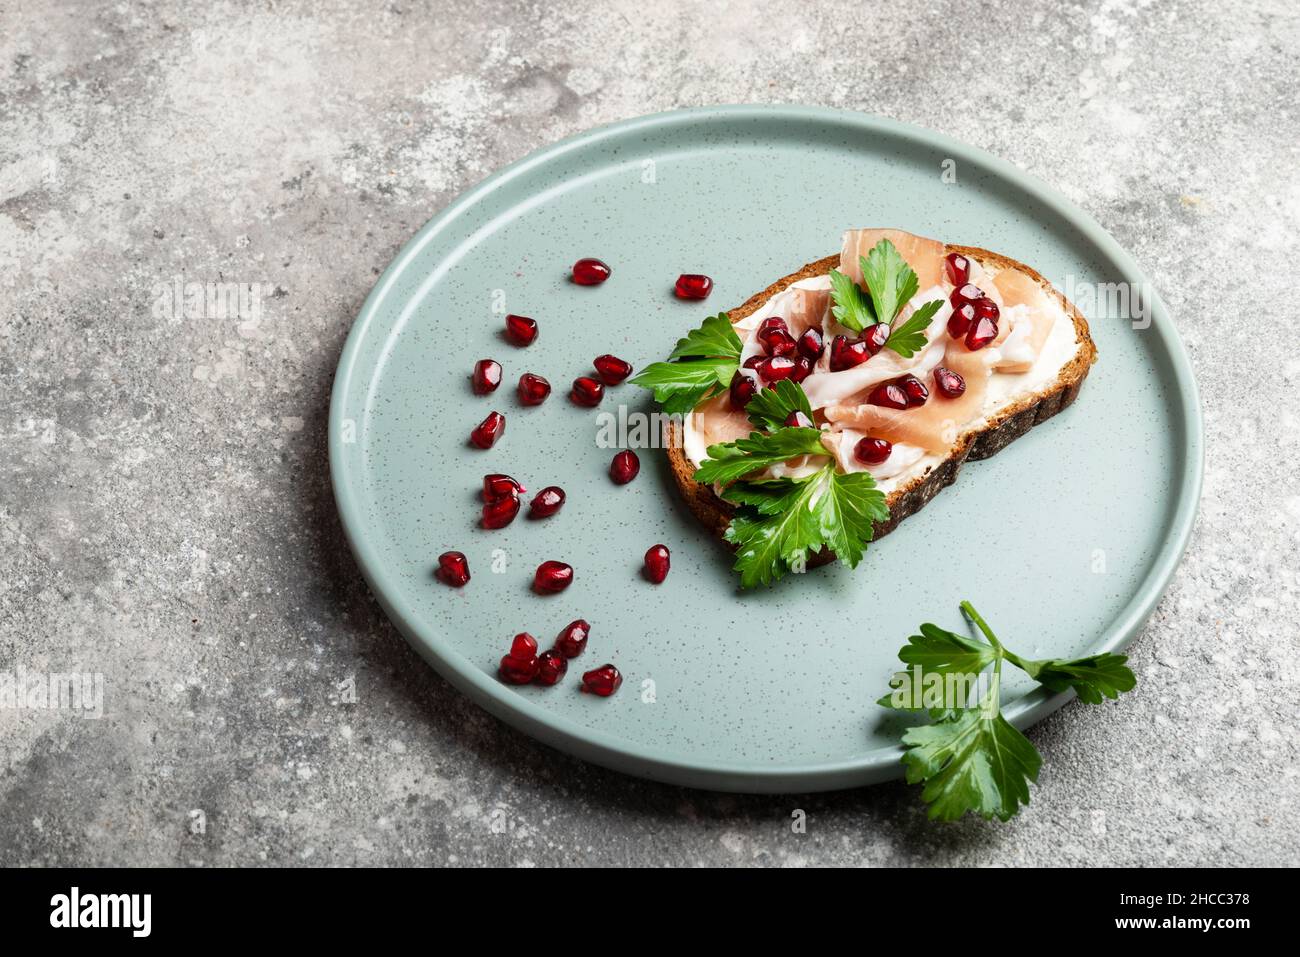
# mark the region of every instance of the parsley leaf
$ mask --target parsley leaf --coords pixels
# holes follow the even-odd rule
[[[899,327],[893,328],[884,347],[894,351],[904,358],[909,358],[926,347],[928,343],[926,332],[934,315],[942,305],[942,300],[932,300],[917,308],[909,318]]]
[[[1090,704],[1100,704],[1104,698],[1116,699],[1121,692],[1133,690],[1137,679],[1126,664],[1127,656],[1104,653],[1077,659],[1029,661],[1016,660],[1015,663],[1036,680],[1054,692],[1061,692],[1073,687],[1080,700]]]
[[[710,446],[707,451],[708,457],[694,473],[695,481],[705,484],[728,484],[754,472],[793,458],[805,455],[830,455],[822,443],[820,430],[813,428],[781,428],[769,434],[751,433],[749,437],[726,443]]]
[[[900,310],[917,292],[919,283],[916,275],[889,239],[881,239],[870,251],[867,256],[859,258],[863,279],[871,297],[875,314],[881,322],[892,323]]]
[[[874,522],[888,518],[885,497],[868,473],[838,473],[830,463],[809,477],[738,483],[725,489],[722,497],[743,507],[732,520],[725,537],[738,548],[735,569],[740,572],[742,588],[770,584],[791,570],[802,571],[811,555],[827,547],[849,567],[856,567],[874,533]]]
[[[725,391],[738,368],[742,346],[725,313],[705,319],[700,328],[692,331],[679,341],[667,361],[653,363],[632,379],[633,383],[653,390],[654,396],[667,414],[684,414],[690,412],[701,402]]]
[[[704,357],[721,358],[739,358],[742,348],[741,340],[732,327],[729,317],[724,313],[705,318],[699,329],[693,330],[679,340],[668,359]]]
[[[1001,670],[1004,661],[1024,670],[1029,676],[1055,692],[1073,688],[1084,702],[1096,704],[1133,688],[1136,681],[1123,655],[1101,654],[1075,659],[1026,660],[1004,647],[972,605],[964,600],[960,607],[982,633],[987,643],[928,624],[920,626],[920,634],[911,636],[898,657],[909,666],[890,681],[897,694],[910,685],[913,697],[924,686],[924,697],[919,701],[910,696],[901,702],[889,694],[878,701],[882,706],[910,710],[929,709],[932,723],[911,728],[902,736],[907,782],[924,784],[921,797],[929,804],[929,817],[955,821],[968,811],[1006,821],[1029,801],[1029,783],[1036,782],[1042,759],[1030,741],[1001,716],[1000,709]],[[991,682],[973,707],[971,693],[991,665]],[[929,675],[970,679],[964,682],[925,680]],[[941,701],[932,700],[929,691],[942,688]]]
[[[774,387],[760,390],[747,404],[746,411],[750,421],[757,429],[771,431],[784,427],[785,420],[793,411],[801,411],[812,421],[813,411],[810,403],[802,388],[796,382],[786,379],[775,383]]]
[[[869,296],[846,274],[836,269],[830,271],[832,307],[832,314],[838,323],[860,334],[869,325],[875,324],[877,320]]]
[[[986,818],[1010,819],[1022,804],[1029,803],[1029,782],[1037,780],[1042,759],[1031,742],[994,708],[989,714],[984,707],[962,710],[955,719],[910,729],[904,734],[906,778],[910,784],[925,782],[921,798],[929,804],[929,818],[948,821],[957,820],[968,811],[974,811]]]

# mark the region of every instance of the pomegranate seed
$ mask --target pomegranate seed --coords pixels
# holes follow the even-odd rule
[[[646,551],[644,558],[644,569],[647,579],[653,583],[658,584],[664,581],[670,569],[670,553],[667,547],[662,544],[656,544]]]
[[[854,456],[858,461],[868,465],[878,465],[887,460],[892,452],[892,443],[883,439],[872,437],[864,437],[854,446]]]
[[[966,387],[964,379],[961,375],[940,365],[934,369],[933,376],[936,387],[941,394],[948,398],[957,398],[964,394]]]
[[[611,664],[606,664],[583,674],[582,679],[582,691],[603,697],[607,697],[615,693],[622,683],[622,677],[617,668]]]
[[[510,657],[520,660],[526,660],[536,656],[539,648],[537,640],[530,633],[524,632],[514,636],[509,654]]]
[[[512,314],[505,317],[507,337],[515,344],[519,346],[526,346],[531,344],[536,338],[538,334],[538,326],[535,320],[527,317]]]
[[[528,406],[535,406],[541,404],[549,395],[552,389],[549,383],[545,378],[527,371],[520,376],[518,387],[518,396],[521,403]]]
[[[559,651],[552,649],[542,653],[538,658],[538,670],[534,680],[538,683],[547,686],[553,686],[562,678],[567,671],[567,660]]]
[[[540,564],[535,571],[534,586],[537,591],[547,593],[558,593],[567,588],[572,582],[574,574],[572,567],[565,563],[553,560],[548,560]]]
[[[570,397],[574,403],[584,406],[591,407],[597,406],[603,397],[604,389],[603,383],[586,376],[574,379]]]
[[[868,396],[868,402],[874,405],[901,410],[909,407],[907,395],[901,386],[895,382],[883,382],[876,386]]]
[[[757,392],[757,388],[752,378],[737,371],[733,376],[729,389],[729,399],[731,408],[736,411],[744,411],[748,403]]]
[[[453,587],[463,587],[471,578],[466,557],[463,553],[456,551],[448,551],[439,556],[439,577],[447,584]]]
[[[565,501],[565,493],[559,486],[551,486],[543,489],[534,497],[530,505],[530,516],[536,518],[549,517],[559,511]]]
[[[964,302],[955,307],[947,323],[948,332],[954,339],[963,337],[976,317],[976,310],[974,304]]]
[[[521,506],[519,496],[512,494],[483,504],[481,522],[484,528],[491,529],[500,529],[510,524],[519,513]]]
[[[749,369],[756,369],[759,364],[766,360],[767,356],[761,353],[757,353],[744,360],[743,367]]]
[[[475,393],[481,395],[486,395],[496,390],[501,383],[502,367],[498,362],[490,359],[482,359],[475,363],[472,379],[472,386]]]
[[[605,354],[598,357],[593,361],[593,365],[601,381],[608,386],[615,386],[621,383],[632,373],[633,369],[631,364],[610,354]]]
[[[986,296],[973,303],[976,317],[987,319],[997,322],[1000,317],[1000,310],[996,302]]]
[[[683,274],[678,277],[675,286],[675,293],[678,298],[693,300],[702,300],[708,297],[713,287],[713,281],[710,277],[700,274]]]
[[[516,480],[506,474],[495,473],[484,476],[483,483],[483,500],[487,502],[495,501],[508,496],[516,496],[526,493],[526,488]]]
[[[785,320],[780,317],[771,317],[762,321],[756,336],[757,340],[763,348],[767,355],[787,356],[796,351],[797,344],[790,334]]]
[[[976,351],[986,346],[996,338],[999,331],[998,324],[993,320],[986,318],[979,318],[971,327],[966,336],[965,340],[968,350]]]
[[[967,282],[957,287],[950,296],[950,302],[954,308],[964,303],[969,303],[973,304],[985,296],[983,291],[973,284]]]
[[[829,367],[832,372],[840,371],[854,367],[866,361],[871,355],[865,342],[860,339],[850,339],[842,335],[837,335],[832,340]]]
[[[510,652],[501,658],[499,665],[499,676],[508,683],[520,685],[528,683],[537,675],[539,664],[537,656],[537,641],[529,633],[519,633],[513,639]]]
[[[789,378],[794,373],[796,366],[795,361],[784,355],[779,355],[766,358],[756,366],[756,370],[763,379],[768,382],[774,382]]]
[[[611,477],[616,484],[625,485],[635,479],[639,471],[640,465],[638,456],[632,450],[624,450],[617,453],[612,459],[609,471]]]
[[[572,278],[575,283],[585,286],[599,285],[608,279],[612,273],[610,267],[602,261],[594,258],[583,258],[574,263],[572,269]]]
[[[814,328],[809,328],[799,337],[798,346],[800,354],[814,362],[819,359],[824,350],[824,341],[821,332]]]
[[[474,445],[485,450],[491,448],[504,432],[505,424],[505,417],[497,411],[493,411],[471,432],[470,439]]]
[[[799,410],[794,410],[783,420],[783,425],[787,427],[794,427],[809,428],[814,427],[814,423],[806,414]]]
[[[969,262],[965,256],[955,252],[948,254],[945,258],[945,271],[948,279],[954,286],[959,287],[965,285],[969,279]]]
[[[582,653],[586,646],[588,640],[590,629],[589,623],[581,618],[570,623],[557,637],[555,647],[567,658],[573,658]]]
[[[923,405],[928,398],[929,392],[923,383],[914,375],[908,374],[897,380],[898,384],[903,390],[907,398],[909,407],[915,407]]]
[[[884,347],[888,340],[891,330],[890,324],[882,323],[877,323],[865,328],[861,338],[866,345],[868,352],[872,355],[879,353]]]
[[[794,381],[800,383],[804,381],[813,371],[814,367],[813,361],[804,356],[800,356],[796,361],[796,366],[790,377]]]

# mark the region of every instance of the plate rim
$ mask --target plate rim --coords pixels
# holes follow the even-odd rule
[[[1151,293],[1152,328],[1167,352],[1185,427],[1173,439],[1183,450],[1183,468],[1175,483],[1178,503],[1169,523],[1171,531],[1137,593],[1104,628],[1092,652],[1115,652],[1126,648],[1140,631],[1167,588],[1188,546],[1201,498],[1204,461],[1204,431],[1201,402],[1190,359],[1159,294],[1135,259],[1088,213],[1034,175],[986,151],[924,127],[857,111],[815,106],[741,104],[678,109],[631,118],[591,128],[535,150],[459,194],[407,240],[370,291],[349,332],[336,367],[328,417],[329,477],[345,538],[370,591],[406,641],[452,685],[490,713],[541,742],[591,762],[636,776],[689,787],[749,793],[813,792],[858,786],[903,776],[902,747],[876,748],[849,759],[767,767],[741,762],[695,760],[636,744],[554,713],[504,685],[479,668],[463,668],[447,650],[422,637],[414,619],[391,601],[377,580],[385,568],[371,541],[345,464],[342,437],[346,397],[352,389],[362,345],[384,301],[409,264],[429,242],[455,224],[482,199],[535,168],[574,151],[620,137],[737,119],[826,124],[902,138],[942,149],[955,160],[975,163],[1025,192],[1080,231],[1118,267],[1123,277]],[[1004,707],[1004,714],[1017,728],[1025,729],[1064,705],[1074,693],[1053,693],[1039,687]]]

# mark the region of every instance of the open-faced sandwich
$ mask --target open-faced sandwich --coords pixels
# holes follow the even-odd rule
[[[682,338],[667,361],[650,365],[633,381],[652,389],[665,411],[683,416],[668,427],[668,450],[675,479],[695,516],[735,546],[742,585],[766,584],[788,572],[835,559],[856,566],[868,541],[887,533],[954,480],[963,461],[988,457],[1074,401],[1096,355],[1085,317],[1038,273],[1024,264],[985,249],[950,245],[889,228],[846,232],[841,252],[805,266]]]

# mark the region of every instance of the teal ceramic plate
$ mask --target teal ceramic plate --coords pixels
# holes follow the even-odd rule
[[[921,620],[961,627],[960,599],[970,598],[1004,639],[1040,658],[1120,649],[1137,634],[1176,567],[1192,525],[1200,486],[1202,428],[1192,373],[1172,323],[1133,259],[1086,214],[1008,163],[934,133],[865,115],[810,108],[733,107],[667,113],[596,129],[542,150],[485,180],[433,219],[404,248],[371,293],[346,343],[334,384],[330,421],[331,473],[344,528],[363,574],[392,620],[439,673],[489,711],[547,744],[627,773],[698,787],[745,791],[803,791],[859,785],[900,775],[899,721],[874,704],[898,665],[896,651]],[[957,484],[875,546],[856,571],[833,565],[754,593],[740,593],[724,547],[700,529],[679,500],[662,453],[644,451],[640,478],[619,488],[605,474],[614,449],[602,447],[597,412],[651,412],[647,394],[630,384],[610,390],[600,410],[579,409],[566,398],[569,383],[607,351],[641,366],[667,355],[679,335],[805,263],[838,250],[842,229],[886,225],[1007,254],[1037,268],[1061,288],[1116,282],[1140,283],[1153,312],[1145,330],[1087,307],[1100,357],[1074,406],[987,461],[968,463]],[[592,622],[590,645],[558,688],[507,687],[494,675],[514,632],[528,630],[545,643],[577,616]],[[535,489],[559,483],[569,495],[559,516],[491,532],[477,528],[480,478],[499,470]],[[1024,728],[1067,700],[1014,683],[1003,690],[1007,716]],[[552,557],[574,565],[576,582],[562,595],[542,598],[529,591],[534,567]],[[623,670],[625,686],[609,700],[579,693],[579,672],[608,660]],[[457,591],[431,577],[441,551],[465,551],[474,579]],[[502,362],[506,383],[488,399],[472,395],[467,374],[482,356]],[[539,341],[521,350],[502,340],[503,310],[533,316],[541,326]],[[487,453],[468,446],[467,433],[493,408],[507,416],[506,436]],[[643,551],[659,541],[673,551],[672,575],[658,588],[638,576]],[[599,256],[614,268],[605,285],[583,289],[568,282],[568,267],[582,256]],[[676,301],[670,287],[682,272],[707,272],[717,285],[705,304]],[[546,376],[556,389],[544,406],[521,408],[512,387],[525,370]]]

